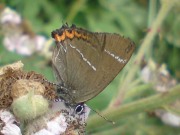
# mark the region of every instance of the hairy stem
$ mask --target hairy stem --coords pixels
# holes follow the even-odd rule
[[[169,92],[156,94],[157,95],[152,96],[127,104],[121,106],[116,108],[112,108],[108,110],[103,111],[101,114],[111,120],[116,121],[121,119],[122,118],[135,114],[145,111],[151,111],[157,108],[159,108],[165,105],[175,101],[180,98],[180,85],[178,85],[169,90]],[[97,115],[96,115],[89,117],[87,124],[88,122],[87,128],[92,131],[93,129],[98,128],[101,126],[103,126],[108,123],[104,119]]]

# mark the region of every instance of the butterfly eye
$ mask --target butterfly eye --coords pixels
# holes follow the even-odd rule
[[[84,105],[82,104],[78,104],[75,109],[76,114],[81,115],[83,112],[84,114]]]

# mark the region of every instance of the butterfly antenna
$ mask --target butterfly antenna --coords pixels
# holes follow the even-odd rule
[[[90,109],[96,113],[102,118],[106,121],[114,125],[115,125],[115,122],[111,120],[110,120],[107,118],[101,115],[100,113],[89,107]]]

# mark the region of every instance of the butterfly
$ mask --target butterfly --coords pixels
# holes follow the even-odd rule
[[[53,67],[58,84],[57,92],[60,98],[64,100],[66,105],[74,108],[77,114],[81,114],[84,109],[84,103],[89,100],[95,97],[107,87],[110,82],[114,79],[127,63],[135,49],[135,45],[130,39],[122,37],[118,34],[106,33],[91,32],[81,28],[79,28],[74,25],[73,24],[70,28],[66,23],[59,29],[54,30],[51,34],[54,39],[56,43],[53,51],[52,62]]]

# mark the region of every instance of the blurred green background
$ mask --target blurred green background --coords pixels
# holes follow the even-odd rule
[[[143,39],[151,29],[150,27],[160,8],[160,1],[156,0],[149,1],[147,0],[39,0],[35,1],[27,0],[24,1],[20,0],[1,0],[0,5],[0,9],[2,12],[4,8],[8,7],[14,10],[21,16],[28,28],[24,28],[22,29],[28,33],[39,34],[45,37],[47,40],[51,39],[51,32],[56,29],[61,27],[63,23],[76,24],[76,26],[81,27],[93,32],[103,32],[118,33],[133,40],[136,45],[136,54],[143,40]],[[146,61],[151,58],[159,64],[164,63],[166,64],[172,76],[178,80],[180,79],[180,6],[177,6],[170,11],[158,32],[158,36],[154,39],[153,46],[145,57]],[[110,126],[109,130],[105,133],[105,129],[102,129],[99,134],[107,134],[116,133],[113,131],[117,131],[117,135],[180,135],[180,129],[163,124],[160,119],[146,112],[133,116],[131,116],[120,121],[117,127]],[[55,81],[52,72],[50,57],[45,54],[41,55],[39,51],[29,56],[21,55],[15,52],[8,51],[7,49],[3,44],[3,40],[6,35],[5,34],[3,26],[1,24],[0,49],[0,66],[12,63],[21,59],[25,65],[24,69],[29,71],[33,70],[46,76],[50,81]],[[88,103],[93,108],[99,110],[103,110],[115,95],[119,85],[119,79],[120,81],[122,72],[102,93]],[[149,92],[144,93],[138,97],[148,96]],[[53,48],[54,43],[50,45],[50,52],[51,50],[51,45]],[[128,70],[132,70],[129,66]]]

